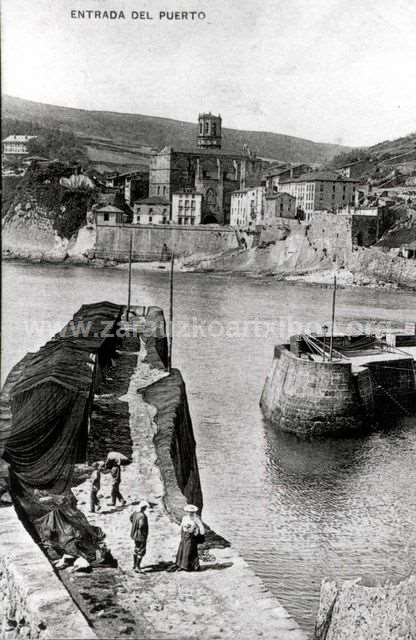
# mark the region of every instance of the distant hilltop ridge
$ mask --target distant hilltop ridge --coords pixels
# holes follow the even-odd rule
[[[117,165],[131,166],[148,164],[150,153],[167,145],[179,150],[196,146],[197,132],[197,113],[194,122],[187,122],[166,118],[136,114],[101,111],[91,111],[40,103],[16,97],[3,95],[2,117],[23,121],[32,121],[49,128],[58,127],[70,131],[85,140],[89,157],[94,164],[103,164],[109,167]],[[263,158],[291,162],[325,163],[342,151],[348,151],[350,147],[333,144],[322,143],[277,133],[258,131],[251,131],[223,128],[223,150],[230,153],[241,153],[245,144]],[[226,124],[226,118],[223,114],[223,119]]]

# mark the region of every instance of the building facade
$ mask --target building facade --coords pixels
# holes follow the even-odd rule
[[[142,199],[135,202],[133,208],[133,224],[155,224],[159,225],[164,224],[169,224],[171,220],[171,207],[169,201],[163,198],[157,197],[151,197]]]
[[[202,194],[194,192],[183,191],[172,194],[172,223],[176,224],[191,225],[197,225],[201,224],[202,214]]]
[[[95,219],[97,225],[108,225],[113,226],[118,224],[122,224],[128,222],[127,215],[120,209],[112,205],[107,205],[103,207],[95,209]]]
[[[26,135],[10,135],[3,140],[3,154],[6,155],[22,156],[27,155],[28,151],[27,147],[29,140],[36,138],[38,136]]]
[[[335,211],[354,203],[355,191],[358,181],[353,179],[345,178],[334,172],[312,172],[304,174],[298,178],[282,180],[279,185],[279,192],[284,192],[288,193],[296,198],[296,208],[302,212],[307,220],[310,219],[314,211]]]
[[[243,189],[253,185],[260,184],[264,166],[264,162],[247,154],[231,154],[218,150],[199,149],[186,151],[176,151],[170,147],[166,147],[152,158],[150,169],[149,186],[149,197],[161,197],[171,202],[173,193],[187,191],[193,191],[202,195],[201,218],[201,223],[212,223],[227,224],[229,220],[231,201],[231,194],[238,189]]]
[[[269,163],[259,159],[247,149],[240,154],[228,153],[221,150],[221,117],[208,114],[199,115],[196,147],[188,150],[177,150],[168,146],[152,157],[149,178],[149,197],[162,197],[172,203],[173,193],[190,192],[201,194],[201,224],[209,223],[228,224],[230,220],[231,194],[238,189],[245,189],[261,184],[263,173]]]
[[[272,227],[278,218],[286,218],[293,219],[297,217],[296,199],[294,196],[284,192],[278,193],[266,194],[265,199],[264,224]]]
[[[236,190],[231,196],[230,215],[230,225],[241,230],[255,230],[256,226],[264,223],[264,216],[265,190],[263,186],[260,186],[249,189]]]
[[[303,163],[301,164],[287,165],[268,168],[264,175],[265,186],[268,193],[277,193],[279,190],[279,186],[282,181],[299,177],[304,174],[312,171],[312,166]]]
[[[105,182],[106,186],[110,188],[117,188],[121,190],[124,196],[126,203],[131,207],[136,200],[147,197],[149,186],[149,174],[148,170],[145,171],[139,170],[138,171],[119,173],[107,176]]]

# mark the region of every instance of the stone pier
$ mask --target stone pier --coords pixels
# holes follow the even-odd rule
[[[74,491],[90,522],[101,527],[106,532],[109,545],[119,562],[122,588],[118,593],[118,601],[140,624],[144,638],[163,640],[213,638],[236,639],[269,638],[275,640],[305,640],[305,634],[232,546],[211,531],[201,551],[201,571],[193,573],[165,571],[174,560],[180,538],[178,521],[187,498],[198,502],[200,490],[193,436],[182,377],[177,370],[168,375],[160,358],[160,343],[153,339],[142,339],[140,349],[136,354],[137,362],[127,393],[119,400],[128,403],[133,457],[132,463],[123,469],[121,491],[128,504],[124,507],[109,507],[110,478],[103,474],[102,491],[102,510],[94,514],[88,512],[88,482],[78,486]],[[130,538],[130,515],[142,498],[152,505],[148,514],[150,531],[147,552],[143,562],[144,575],[132,572],[133,544]],[[181,443],[181,451],[172,457],[178,437]],[[124,347],[132,348],[133,341],[126,341]],[[127,627],[123,633],[135,633]]]

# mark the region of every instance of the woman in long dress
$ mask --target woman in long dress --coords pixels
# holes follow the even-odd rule
[[[198,543],[202,542],[205,530],[201,520],[197,514],[198,508],[193,505],[187,505],[183,508],[186,513],[183,518],[181,524],[181,539],[176,557],[176,570],[198,571],[200,568],[198,553]]]

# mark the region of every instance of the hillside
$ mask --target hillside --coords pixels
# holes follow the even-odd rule
[[[401,158],[406,161],[406,156],[412,156],[412,159],[416,159],[416,131],[406,136],[393,140],[387,140],[379,143],[368,148],[368,152],[379,160],[397,159]]]
[[[147,164],[152,150],[168,145],[181,149],[195,146],[196,135],[196,122],[192,123],[138,114],[130,114],[100,111],[90,111],[44,104],[5,95],[3,99],[2,112],[4,117],[9,117],[18,120],[35,122],[46,127],[59,127],[72,132],[84,140],[89,157],[97,168],[108,166],[121,166],[130,167]],[[316,142],[287,135],[269,132],[248,131],[223,128],[223,150],[230,152],[241,152],[244,144],[263,157],[290,162],[305,162],[316,163],[328,161],[336,154],[342,151],[347,151],[348,147]]]

